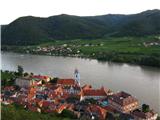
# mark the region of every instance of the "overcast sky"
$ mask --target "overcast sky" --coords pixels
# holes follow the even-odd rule
[[[150,9],[160,9],[160,0],[1,0],[0,3],[0,24],[7,24],[18,18],[18,17],[30,15],[34,16],[45,17],[64,13],[65,14],[75,15],[84,16],[89,16],[106,14],[110,13],[115,14],[132,14],[141,12]]]

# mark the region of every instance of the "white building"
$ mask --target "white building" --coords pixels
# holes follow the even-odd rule
[[[32,85],[32,80],[28,78],[17,78],[15,82],[16,85],[20,87],[28,87]]]
[[[27,78],[23,77],[19,78],[17,78],[15,82],[15,84],[19,86],[20,87],[27,87],[25,88],[32,86],[30,85],[35,85],[42,84],[42,80],[41,79],[37,79],[28,77]]]

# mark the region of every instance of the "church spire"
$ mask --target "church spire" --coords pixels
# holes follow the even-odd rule
[[[79,85],[80,87],[80,75],[78,69],[75,69],[74,74],[75,79],[76,81]]]

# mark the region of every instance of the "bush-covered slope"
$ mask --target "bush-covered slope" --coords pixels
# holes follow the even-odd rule
[[[74,16],[62,14],[63,15],[52,16],[47,18],[43,18],[28,16],[19,18],[11,23],[7,25],[2,27],[2,44],[9,45],[30,45],[42,43],[55,40],[60,40],[77,39],[81,38],[82,39],[89,39],[102,38],[108,36],[141,36],[151,34],[160,34],[160,10],[150,10],[138,14],[130,15],[111,15],[113,14],[98,16],[92,16],[84,17]]]

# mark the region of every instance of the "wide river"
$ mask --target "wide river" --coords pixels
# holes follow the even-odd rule
[[[17,70],[17,65],[22,65],[25,71],[45,75],[56,76],[62,78],[71,78],[73,77],[73,73],[76,67],[79,70],[81,78],[81,85],[87,84],[91,84],[93,87],[98,88],[102,86],[109,88],[115,92],[118,91],[125,91],[131,94],[137,98],[138,98],[142,105],[142,103],[144,103],[148,104],[160,114],[160,68],[147,67],[136,65],[123,64],[113,63],[103,62],[99,62],[96,60],[84,59],[80,58],[64,57],[48,56],[38,55],[22,54],[3,52],[1,54],[1,69],[6,70]]]

